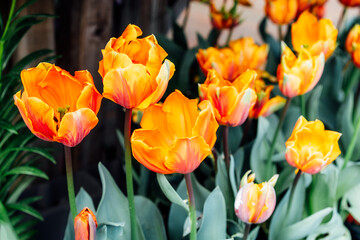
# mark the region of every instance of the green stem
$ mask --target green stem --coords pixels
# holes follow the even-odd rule
[[[348,148],[347,149],[344,160],[344,163],[342,169],[346,168],[347,164],[351,157],[353,153],[360,128],[360,116],[357,120],[354,133],[353,134]]]
[[[298,172],[293,182],[289,198],[288,208],[290,206],[295,190],[296,187],[299,180],[301,176],[302,172],[301,170],[298,170]]]
[[[190,0],[187,0],[186,4],[185,13],[185,14],[182,25],[183,30],[185,29],[188,19],[190,10],[189,5]]]
[[[272,156],[274,152],[275,148],[275,144],[280,130],[282,125],[287,111],[290,104],[292,98],[287,98],[286,103],[282,111],[277,127],[274,134],[270,148],[270,150],[268,153],[266,166],[267,172],[267,179],[271,177],[271,168]]]
[[[233,31],[233,27],[232,26],[229,30],[229,32],[226,42],[226,44],[224,45],[228,46],[229,42],[230,42]]]
[[[242,240],[247,240],[250,230],[251,224],[249,223],[245,223],[245,228]]]
[[[230,165],[230,156],[228,142],[228,138],[229,126],[223,126],[223,148],[225,160],[225,162],[228,169]]]
[[[137,225],[135,209],[134,198],[133,182],[132,171],[132,165],[131,152],[130,145],[131,125],[132,109],[126,109],[125,115],[124,128],[124,133],[125,155],[125,164],[126,178],[127,194],[130,214],[131,230],[131,234],[132,238],[130,239],[134,239],[137,240],[138,238],[137,229]]]
[[[185,179],[187,188],[189,204],[189,212],[191,225],[190,240],[196,240],[197,235],[196,229],[197,229],[196,225],[197,225],[196,215],[195,208],[195,200],[193,190],[190,173],[186,174],[185,175]]]
[[[283,41],[282,27],[283,26],[279,24],[278,27],[278,35],[279,41],[281,44],[281,41]]]
[[[347,7],[345,5],[342,12],[342,14],[340,16],[337,26],[338,32],[340,33],[341,26],[344,19],[347,11]]]
[[[304,94],[303,95],[299,95],[301,107],[301,113],[303,117],[307,118],[306,115],[306,102]]]
[[[71,149],[70,147],[64,146],[65,157],[66,173],[67,183],[69,202],[70,208],[72,216],[73,221],[74,220],[77,214],[77,211],[75,197],[74,183],[73,176],[72,164]]]

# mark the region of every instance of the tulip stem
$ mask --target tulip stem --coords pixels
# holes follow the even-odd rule
[[[71,148],[66,146],[64,146],[65,158],[66,172],[67,184],[68,192],[69,202],[72,218],[72,220],[74,220],[77,214],[76,202],[75,197],[74,183],[73,176],[72,161],[71,152]]]
[[[188,174],[185,174],[185,179],[187,188],[189,204],[189,213],[191,225],[190,240],[196,240],[197,234],[196,229],[197,231],[197,223],[195,207],[195,201],[192,184],[191,177],[190,173],[186,173]]]
[[[288,109],[292,98],[287,98],[286,102],[281,114],[278,124],[273,137],[271,144],[270,149],[268,153],[267,160],[267,168],[266,166],[267,172],[267,179],[271,177],[271,168],[272,156],[274,152],[275,148],[275,144],[280,130],[282,125],[285,118],[286,113]]]
[[[278,26],[278,32],[279,42],[283,41],[282,26],[280,23]]]
[[[223,148],[225,160],[225,162],[228,169],[230,165],[230,155],[229,151],[228,140],[229,126],[225,125],[227,126],[223,126]]]
[[[294,195],[295,189],[299,180],[301,176],[302,172],[303,171],[299,170],[298,171],[293,182],[292,187],[290,193],[288,207],[289,207],[292,201],[293,195]]]
[[[188,19],[190,10],[189,6],[190,0],[187,0],[186,3],[185,14],[182,25],[183,30],[185,29]]]
[[[251,225],[250,223],[245,223],[245,228],[242,240],[247,240],[248,236],[250,231]]]
[[[132,109],[126,109],[125,113],[124,130],[125,155],[125,164],[126,178],[127,194],[130,214],[131,230],[131,234],[132,238],[130,239],[133,239],[137,240],[138,238],[137,229],[137,225],[135,209],[134,198],[133,182],[132,171],[132,163],[131,154],[130,143],[131,125]]]
[[[347,165],[348,162],[352,156],[358,136],[360,128],[360,117],[358,117],[355,128],[355,130],[353,134],[348,148],[347,149],[344,160],[344,163],[342,169],[345,169]]]
[[[338,31],[340,34],[340,28],[341,30],[342,23],[345,17],[347,11],[347,7],[345,5],[342,12],[342,14],[340,16],[337,26]]]
[[[231,37],[233,32],[233,28],[232,26],[229,30],[229,33],[227,37],[226,44],[224,45],[228,46],[231,39]]]
[[[300,97],[301,113],[303,117],[307,118],[306,115],[306,103],[305,96],[303,95],[298,96]]]

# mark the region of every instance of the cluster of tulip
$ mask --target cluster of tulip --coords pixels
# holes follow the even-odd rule
[[[262,68],[267,59],[269,45],[256,45],[251,37],[228,42],[228,46],[223,48],[213,47],[199,50],[196,56],[201,69],[206,76],[206,81],[198,86],[200,100],[187,98],[178,90],[170,94],[161,104],[157,102],[162,98],[175,71],[174,63],[166,59],[167,53],[158,43],[153,35],[143,38],[137,38],[143,34],[139,27],[130,24],[119,38],[112,38],[102,51],[103,59],[99,64],[99,72],[103,80],[104,89],[102,95],[96,90],[91,74],[87,71],[79,71],[73,76],[61,68],[49,63],[40,63],[37,67],[21,71],[21,78],[24,88],[13,97],[24,121],[33,134],[44,140],[62,143],[67,148],[77,146],[98,122],[97,116],[103,96],[126,109],[125,130],[127,188],[131,221],[132,238],[137,239],[132,179],[130,143],[133,157],[151,171],[162,174],[180,173],[185,175],[188,193],[191,225],[190,239],[196,239],[196,223],[195,204],[190,175],[212,151],[217,139],[216,135],[219,125],[223,125],[224,159],[229,168],[230,162],[230,154],[227,140],[229,128],[241,125],[249,118],[267,117],[283,107],[279,126],[283,121],[291,99],[311,91],[319,81],[324,69],[325,62],[332,54],[336,48],[337,30],[329,19],[318,20],[314,14],[321,16],[320,10],[326,1],[268,0],[264,11],[275,24],[287,24],[298,16],[291,29],[292,45],[296,54],[282,41],[281,46],[281,60],[277,70],[278,86],[283,96],[270,97],[276,85],[267,85],[262,77],[267,74]],[[286,143],[285,158],[289,164],[297,169],[297,176],[304,172],[310,174],[318,173],[337,158],[341,153],[338,143],[341,133],[325,130],[324,125],[320,120],[308,121],[301,115]],[[275,209],[276,195],[274,187],[279,175],[269,176],[269,181],[254,185],[255,175],[248,171],[241,180],[240,188],[235,201],[235,213],[239,219],[247,224],[243,239],[245,239],[252,223],[261,223],[267,220]],[[95,215],[89,209],[85,209],[77,216],[72,179],[70,154],[66,154],[69,194],[72,215],[75,220],[75,229],[76,239],[94,239],[97,224]],[[211,20],[217,29],[232,28],[239,23],[237,15],[229,12],[225,18],[224,9],[220,11],[211,3]],[[360,67],[360,26],[356,25],[350,33],[346,41],[346,47],[356,65]],[[131,134],[131,114],[133,109],[144,109],[140,127]],[[278,125],[266,164],[270,164],[279,127]],[[349,6],[359,5],[356,1],[340,1]],[[249,5],[250,1],[238,1],[239,4]]]

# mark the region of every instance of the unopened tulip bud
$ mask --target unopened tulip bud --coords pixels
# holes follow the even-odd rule
[[[91,210],[89,208],[85,207],[75,218],[74,222],[75,236],[75,240],[95,240],[96,231],[97,225],[97,221],[95,216]]]

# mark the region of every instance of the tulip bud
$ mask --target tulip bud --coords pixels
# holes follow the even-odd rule
[[[264,182],[260,184],[254,184],[255,173],[248,176],[251,171],[247,171],[241,181],[240,189],[236,197],[235,204],[235,213],[240,220],[246,223],[255,223],[259,224],[264,222],[270,217],[274,210],[276,203],[276,194],[274,188],[279,175],[277,174],[272,177],[268,182]]]
[[[75,236],[75,240],[95,240],[96,231],[97,225],[97,221],[95,216],[91,210],[89,208],[85,207],[75,218],[74,222]]]
[[[288,24],[295,18],[297,11],[298,7],[298,3],[297,0],[265,0],[265,12],[268,18],[269,17],[274,23],[279,24]]]
[[[349,31],[345,44],[346,50],[351,54],[353,62],[356,66],[360,68],[360,25],[358,24],[357,24]]]

